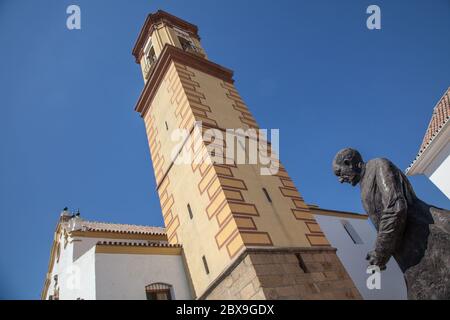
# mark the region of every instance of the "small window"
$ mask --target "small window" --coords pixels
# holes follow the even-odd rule
[[[144,48],[144,55],[145,59],[144,66],[144,73],[146,74],[146,78],[149,76],[151,68],[152,68],[156,61],[156,54],[150,37]]]
[[[202,259],[204,266],[206,274],[209,274],[209,268],[207,263],[206,258],[205,256],[202,256]]]
[[[171,291],[172,287],[170,284],[162,283],[155,283],[148,285],[145,287],[147,300],[172,300]]]
[[[52,300],[59,300],[59,289],[58,289],[56,290],[55,291],[53,297],[52,295]]]
[[[268,201],[271,203],[272,201],[268,192],[266,189],[267,188],[262,188],[263,191]]]
[[[355,244],[363,244],[363,242],[359,235],[358,234],[349,221],[345,220],[341,220],[341,222],[344,228],[352,240]]]
[[[61,253],[61,247],[59,242],[57,243],[56,252],[57,256],[56,259],[57,263],[59,262]]]
[[[191,51],[195,52],[199,51],[197,49],[190,39],[185,39],[187,38],[181,37],[179,35],[178,39],[184,51]]]
[[[144,48],[144,53],[146,60],[146,62],[150,65],[156,60],[156,56],[152,41],[152,40],[153,39],[149,38]]]
[[[300,253],[297,253],[295,254],[298,261],[299,266],[302,270],[304,273],[308,273],[309,271]]]
[[[190,219],[193,219],[193,215],[192,210],[189,203],[188,205],[187,203],[187,208],[189,215]]]
[[[148,63],[151,65],[156,61],[156,55],[155,51],[153,47],[151,47],[151,48],[147,54],[146,58]]]
[[[168,124],[166,120],[165,123],[166,130],[170,129],[168,127]]]

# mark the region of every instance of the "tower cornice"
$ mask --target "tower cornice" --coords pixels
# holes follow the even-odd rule
[[[161,22],[166,22],[167,25],[173,25],[178,27],[188,32],[195,37],[200,40],[198,33],[198,28],[197,26],[177,17],[170,14],[162,10],[158,10],[157,12],[148,15],[144,24],[135,43],[132,53],[135,58],[136,63],[139,63],[145,43],[152,31],[155,25]]]
[[[177,62],[200,71],[216,77],[228,83],[234,83],[233,76],[233,71],[229,69],[208,60],[195,54],[187,52],[183,50],[168,44],[166,44],[161,54],[151,71],[147,81],[135,107],[135,111],[139,112],[142,118],[146,114],[161,82],[172,61]]]

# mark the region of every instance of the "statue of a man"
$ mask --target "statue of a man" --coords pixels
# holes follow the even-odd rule
[[[422,201],[416,196],[412,187],[404,173],[387,159],[377,158],[364,163],[360,153],[356,150],[348,148],[338,152],[333,161],[333,170],[341,183],[348,183],[354,186],[360,184],[362,204],[378,232],[374,250],[368,253],[367,258],[369,264],[378,266],[381,270],[385,269],[388,261],[393,256],[404,274],[408,293],[408,299],[450,299],[450,211],[434,207]]]

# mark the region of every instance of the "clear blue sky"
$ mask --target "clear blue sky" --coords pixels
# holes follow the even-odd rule
[[[307,201],[328,208],[362,212],[358,189],[340,185],[331,170],[331,161],[337,150],[347,146],[358,148],[366,159],[382,156],[390,158],[403,170],[414,159],[436,102],[450,84],[450,4],[449,0],[417,1],[317,1],[152,1],[148,0],[118,1],[38,1],[0,0],[0,226],[0,298],[38,299],[44,282],[54,229],[62,207],[79,208],[86,219],[120,223],[163,225],[143,122],[133,108],[143,87],[142,77],[131,53],[134,42],[148,13],[162,8],[199,26],[203,45],[210,59],[234,70],[237,87],[262,128],[280,128],[282,160]],[[425,177],[412,177],[412,182],[419,196],[430,203],[449,208],[449,200]],[[66,7],[70,4],[79,4],[82,12],[82,31],[66,30]],[[366,7],[377,3],[382,9],[382,31],[369,31],[366,27]]]

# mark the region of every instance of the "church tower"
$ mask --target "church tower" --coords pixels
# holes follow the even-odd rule
[[[223,145],[227,148],[239,149],[239,144],[218,138],[206,139],[203,134],[210,129],[224,133],[229,129],[259,129],[258,125],[234,85],[232,71],[209,60],[201,45],[197,26],[162,11],[147,16],[132,52],[142,71],[145,84],[135,109],[144,119],[159,196],[168,238],[171,244],[181,244],[194,295],[198,299],[296,299],[326,298],[359,299],[360,295],[320,228],[286,170],[275,158],[274,163],[280,166],[274,175],[261,175],[262,164],[240,164],[235,158],[220,164],[214,162],[218,155],[214,146]],[[184,149],[194,150],[192,162],[188,163],[178,161]],[[271,149],[252,137],[247,137],[243,141],[247,144],[254,140],[259,148],[270,153]],[[187,136],[173,134],[181,129]]]

